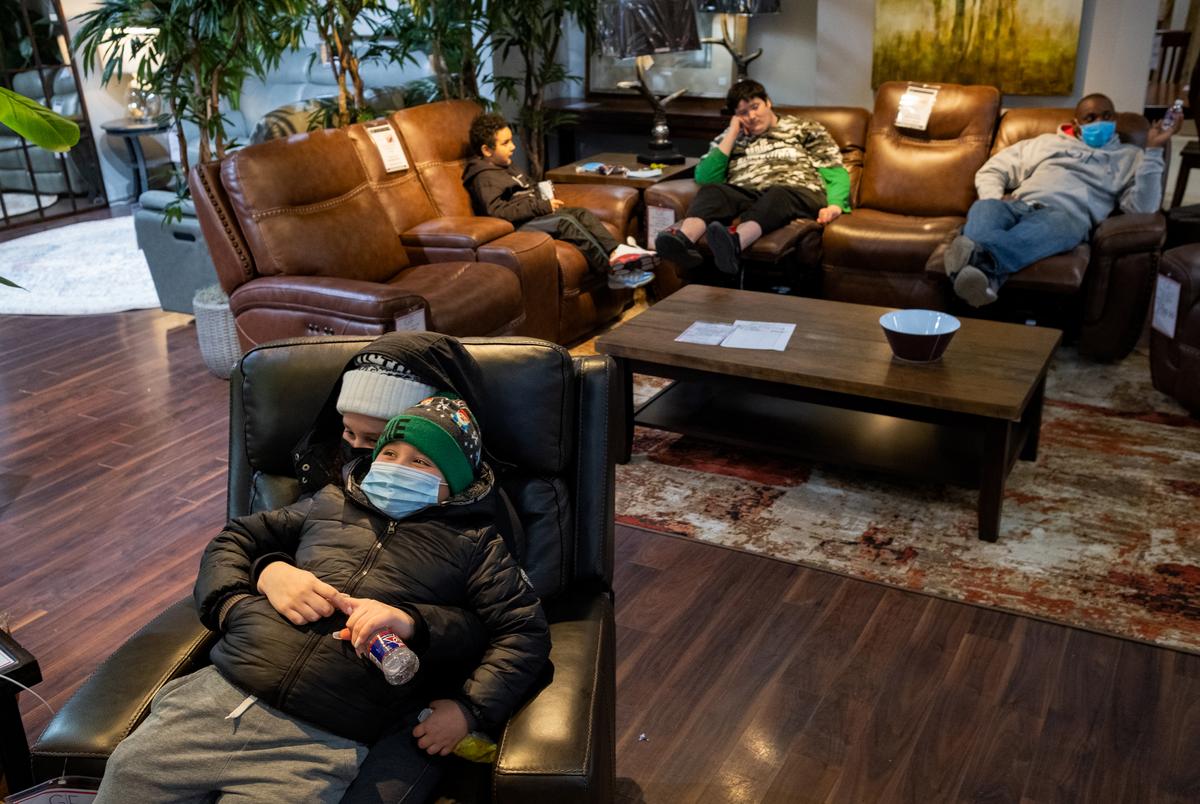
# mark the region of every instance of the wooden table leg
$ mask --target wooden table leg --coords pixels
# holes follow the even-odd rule
[[[988,420],[985,424],[978,508],[978,531],[980,539],[991,542],[997,541],[1005,483],[1008,467],[1008,459],[1013,423],[1002,420]]]
[[[1038,452],[1040,430],[1043,408],[1045,384],[1044,376],[1035,389],[1022,417],[1022,423],[1027,429],[1027,435],[1022,449],[1019,456],[1021,460],[1030,461],[1036,461]]]

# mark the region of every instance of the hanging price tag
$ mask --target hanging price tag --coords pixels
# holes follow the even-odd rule
[[[384,123],[367,127],[366,131],[371,138],[377,149],[387,172],[394,172],[407,169],[409,165],[407,158],[395,132],[389,124]]]
[[[924,86],[910,85],[900,99],[899,107],[895,123],[897,127],[923,131],[927,128],[929,118],[936,100],[939,88]]]
[[[1168,276],[1159,274],[1157,280],[1153,311],[1152,325],[1154,329],[1169,338],[1175,338],[1178,310],[1180,301],[1181,289],[1180,283]]]

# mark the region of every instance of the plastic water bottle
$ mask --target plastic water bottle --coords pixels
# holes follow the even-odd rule
[[[1170,109],[1166,112],[1162,120],[1162,127],[1164,130],[1172,127],[1175,123],[1183,114],[1184,100],[1177,98]]]
[[[373,636],[369,646],[369,655],[381,670],[389,683],[393,685],[405,684],[413,678],[419,669],[419,658],[393,631],[379,631]]]

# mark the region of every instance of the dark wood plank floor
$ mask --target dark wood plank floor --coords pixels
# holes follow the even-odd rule
[[[1200,658],[940,600],[697,543],[621,528],[617,534],[619,800],[623,802],[1150,802],[1200,802]],[[153,311],[108,316],[58,318],[0,317],[0,610],[7,611],[15,636],[39,657],[46,679],[37,689],[56,707],[121,640],[190,588],[201,548],[223,521],[228,385],[205,372],[188,317]],[[49,716],[25,693],[21,703],[31,740]]]

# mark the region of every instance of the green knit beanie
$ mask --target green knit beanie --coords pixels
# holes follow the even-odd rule
[[[396,441],[405,441],[426,455],[444,476],[452,494],[457,494],[467,487],[477,476],[481,453],[481,437],[473,416],[461,398],[449,394],[430,397],[389,420],[380,436],[372,456],[373,461],[387,444]]]

